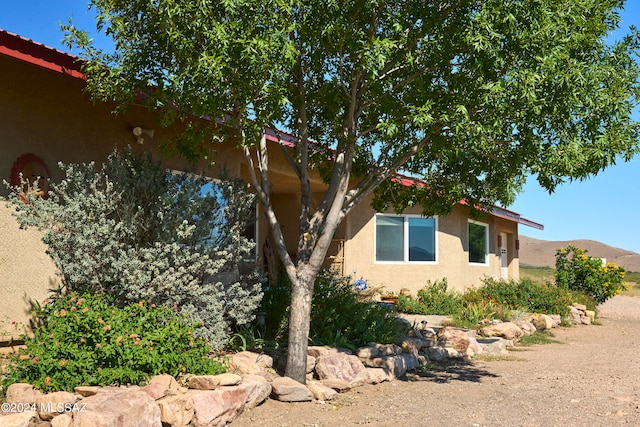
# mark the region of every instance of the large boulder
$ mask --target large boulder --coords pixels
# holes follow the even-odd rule
[[[352,387],[361,386],[368,382],[369,378],[368,373],[363,364],[357,356],[340,353],[331,353],[326,355],[319,357],[316,363],[315,371],[320,379],[340,379],[349,382]]]
[[[484,326],[478,331],[482,336],[489,337],[501,337],[510,340],[515,341],[519,341],[524,334],[522,330],[515,324],[511,322],[502,322]]]
[[[96,395],[88,397],[82,400],[82,409],[73,413],[74,427],[103,427],[122,426],[126,425],[132,427],[156,427],[161,425],[161,415],[160,410],[154,399],[139,388],[128,388],[109,387],[101,389]]]
[[[230,423],[243,412],[247,398],[247,390],[237,386],[233,387],[225,387],[214,390],[189,390],[186,394],[192,399],[194,406],[195,414],[193,422],[194,427],[208,427],[224,425]]]
[[[436,336],[438,345],[442,347],[448,348],[452,348],[462,353],[466,353],[470,342],[468,334],[465,331],[447,326],[442,328],[437,332]]]

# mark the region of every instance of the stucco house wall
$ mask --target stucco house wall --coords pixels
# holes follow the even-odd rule
[[[372,286],[382,287],[389,291],[398,291],[402,288],[407,288],[415,295],[418,290],[426,285],[428,280],[433,281],[446,277],[450,289],[463,290],[471,286],[478,286],[485,277],[500,278],[502,274],[500,252],[503,248],[507,250],[508,262],[508,278],[519,279],[519,267],[516,248],[518,232],[517,223],[486,214],[477,220],[489,225],[489,250],[488,263],[484,265],[469,264],[467,235],[469,216],[469,208],[458,204],[450,215],[437,217],[436,248],[436,261],[431,263],[393,262],[380,262],[375,260],[375,213],[369,200],[359,206],[347,217],[344,248],[344,274],[357,278],[363,278]],[[506,241],[499,247],[497,235],[504,232],[507,236]],[[421,214],[419,207],[405,210],[404,214]]]

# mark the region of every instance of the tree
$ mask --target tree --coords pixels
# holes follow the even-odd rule
[[[631,116],[638,99],[638,34],[634,29],[620,41],[607,44],[607,38],[618,26],[623,0],[394,0],[283,0],[203,1],[91,0],[98,13],[98,27],[115,40],[115,53],[106,53],[92,47],[85,34],[68,25],[68,36],[87,59],[88,88],[97,99],[118,100],[121,106],[141,101],[162,112],[165,123],[184,116],[216,118],[209,123],[209,131],[218,131],[222,120],[243,152],[250,167],[251,181],[268,219],[279,256],[293,285],[287,375],[304,383],[311,294],[334,231],[343,218],[366,197],[376,192],[374,207],[400,209],[420,203],[426,214],[445,214],[463,197],[473,206],[510,203],[528,175],[534,175],[549,192],[568,179],[584,179],[621,159],[628,160],[637,150],[638,125]],[[301,205],[296,261],[289,256],[269,192],[269,151],[283,150],[300,181]],[[325,197],[315,210],[310,203],[309,169],[318,167],[327,181]],[[297,141],[292,149],[266,144],[265,127],[288,129]],[[398,171],[420,179],[421,184],[404,189],[392,180]],[[202,141],[178,142],[184,154],[198,156],[205,147]],[[198,134],[199,124],[193,123],[190,134]]]

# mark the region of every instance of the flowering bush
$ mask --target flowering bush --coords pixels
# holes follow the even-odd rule
[[[173,308],[157,307],[142,302],[128,304],[121,308],[115,305],[113,298],[103,294],[57,292],[35,314],[35,321],[41,323],[32,340],[24,337],[26,348],[11,356],[3,386],[18,382],[28,382],[43,391],[73,390],[78,385],[140,384],[153,375],[167,373],[176,376],[183,373],[204,374],[216,374],[226,371],[226,364],[224,360],[210,358],[208,354],[211,348],[204,339],[193,336],[193,324],[189,325]]]
[[[624,281],[625,273],[624,269],[611,262],[604,264],[600,258],[586,256],[587,250],[570,245],[566,248],[561,248],[556,251],[556,274],[555,281],[557,286],[585,293],[599,304],[627,289],[627,285]]]

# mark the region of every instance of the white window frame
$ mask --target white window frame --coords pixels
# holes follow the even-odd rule
[[[482,266],[489,266],[489,235],[490,227],[488,223],[486,223],[469,219],[467,227],[467,251],[468,257],[467,255],[469,265]],[[481,263],[477,262],[472,262],[469,260],[471,248],[470,243],[469,224],[473,224],[485,227],[485,262]]]
[[[404,214],[382,213],[376,213],[374,219],[374,237],[373,254],[374,264],[386,264],[421,265],[433,265],[438,264],[439,253],[438,230],[438,224],[439,220],[438,216],[427,217],[419,214]],[[403,217],[403,240],[404,244],[403,251],[403,261],[391,261],[377,260],[376,256],[377,240],[377,218],[382,216],[397,217]],[[408,218],[417,218],[434,219],[434,246],[435,254],[433,261],[409,261],[409,223]]]

